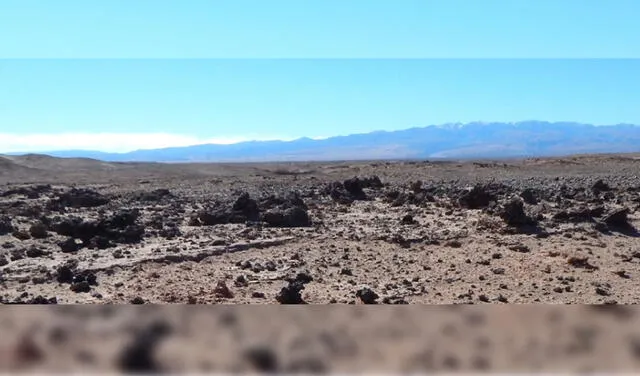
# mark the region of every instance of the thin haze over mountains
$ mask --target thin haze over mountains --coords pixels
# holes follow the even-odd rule
[[[628,124],[602,126],[565,122],[555,123],[536,121],[513,123],[460,123],[421,127],[395,131],[380,131],[321,139],[302,138],[290,141],[253,141],[228,144],[208,144],[134,151],[126,153],[110,153],[74,150],[49,152],[50,156],[65,157],[82,157],[108,161],[169,162],[234,162],[335,160],[449,158],[489,158],[555,156],[588,153],[623,153],[640,151],[640,126]]]

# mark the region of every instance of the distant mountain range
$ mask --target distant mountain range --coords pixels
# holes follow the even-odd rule
[[[226,145],[210,144],[136,151],[125,153],[106,153],[94,151],[60,151],[43,153],[55,157],[90,158],[113,162],[133,161],[142,162],[232,162],[362,160],[389,159],[456,159],[538,157],[578,154],[640,152],[640,126],[628,124],[604,126],[564,122],[527,121],[515,123],[476,123],[429,126],[396,131],[378,131],[369,133],[335,137],[319,140],[304,138],[291,141],[255,141]]]

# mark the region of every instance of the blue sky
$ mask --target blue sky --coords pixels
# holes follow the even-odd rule
[[[0,152],[53,150],[82,148],[115,151],[210,142],[226,143],[250,139],[289,139],[303,136],[318,137],[455,122],[541,120],[582,122],[599,124],[640,123],[640,58],[640,27],[635,18],[640,12],[640,0],[388,0],[233,0],[137,1],[0,0],[0,117]]]
[[[637,17],[640,12],[640,2],[636,0],[183,0],[118,0],[98,1],[76,0],[0,0],[0,57],[32,57],[199,58],[280,58],[349,57],[372,58],[390,57],[397,58],[467,58],[471,57],[514,58],[640,58],[639,29]]]

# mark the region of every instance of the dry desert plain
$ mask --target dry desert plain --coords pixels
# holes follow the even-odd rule
[[[61,159],[38,155],[0,157],[0,300],[4,303],[302,304],[598,303],[623,304],[640,302],[640,196],[640,158],[628,155],[597,155],[493,161],[406,161],[222,164],[109,163],[85,159]]]

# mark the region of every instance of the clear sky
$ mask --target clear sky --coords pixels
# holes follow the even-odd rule
[[[0,0],[0,57],[217,57],[267,57],[271,58],[358,57],[374,58],[439,57],[523,57],[640,58],[639,27],[640,1],[636,0],[110,0],[98,1],[76,0]]]
[[[289,139],[303,136],[318,137],[455,122],[543,120],[574,121],[597,124],[640,123],[640,58],[640,32],[640,1],[634,0],[339,0],[235,0],[137,1],[0,0],[0,152],[56,150],[78,148],[118,151],[206,142],[231,142],[250,139]],[[461,59],[465,57],[495,57],[504,59]]]

